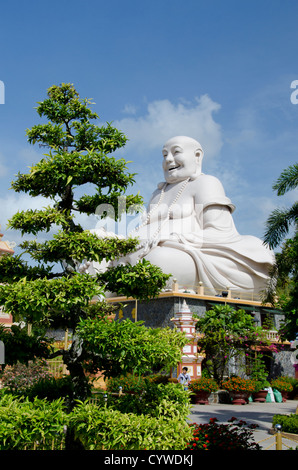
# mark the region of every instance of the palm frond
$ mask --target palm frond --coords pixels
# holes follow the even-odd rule
[[[298,202],[295,202],[290,209],[280,209],[278,208],[273,211],[268,218],[266,224],[266,231],[264,237],[264,243],[269,245],[270,248],[274,248],[277,247],[289,231],[290,225],[298,223]]]
[[[283,171],[280,175],[276,182],[273,186],[273,190],[276,191],[278,196],[283,195],[288,191],[294,189],[298,186],[298,163],[294,163],[296,164],[290,166]]]

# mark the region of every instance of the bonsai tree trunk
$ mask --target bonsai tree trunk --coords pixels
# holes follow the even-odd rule
[[[71,410],[75,405],[75,400],[85,401],[90,395],[90,387],[88,379],[85,374],[84,369],[82,362],[83,348],[83,341],[78,339],[75,335],[70,350],[64,353],[64,361],[69,371],[72,382],[73,388],[73,398],[71,404]]]
[[[78,341],[78,337],[75,337],[70,350],[64,353],[64,363],[66,364],[69,371],[72,382],[73,390],[73,396],[70,402],[69,411],[70,413],[76,405],[77,400],[84,401],[90,396],[90,386],[88,382],[88,378],[86,377],[82,363],[82,341]],[[65,446],[66,450],[84,450],[84,447],[80,441],[76,439],[74,430],[70,428],[66,433]]]

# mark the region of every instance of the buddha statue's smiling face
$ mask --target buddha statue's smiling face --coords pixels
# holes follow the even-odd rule
[[[163,165],[164,176],[167,183],[174,183],[182,181],[189,177],[194,178],[201,173],[201,164],[203,153],[201,146],[198,142],[191,138],[182,136],[178,136],[167,141],[162,150],[163,158]]]

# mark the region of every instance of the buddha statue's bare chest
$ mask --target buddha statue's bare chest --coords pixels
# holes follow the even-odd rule
[[[158,219],[162,220],[163,218],[178,219],[188,217],[194,212],[194,199],[189,187],[187,187],[187,183],[179,185],[168,185],[163,192],[161,190],[155,194],[151,201],[149,209],[151,214],[150,218],[151,222]]]

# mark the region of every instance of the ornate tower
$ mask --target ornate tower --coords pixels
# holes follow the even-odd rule
[[[182,367],[187,367],[190,375],[192,379],[196,379],[201,377],[201,363],[205,356],[199,354],[197,350],[197,346],[198,334],[195,329],[197,321],[193,316],[184,300],[181,310],[177,313],[175,315],[171,320],[180,331],[184,332],[189,340],[189,342],[183,349],[182,361],[178,364],[177,373],[177,377],[182,371]]]

